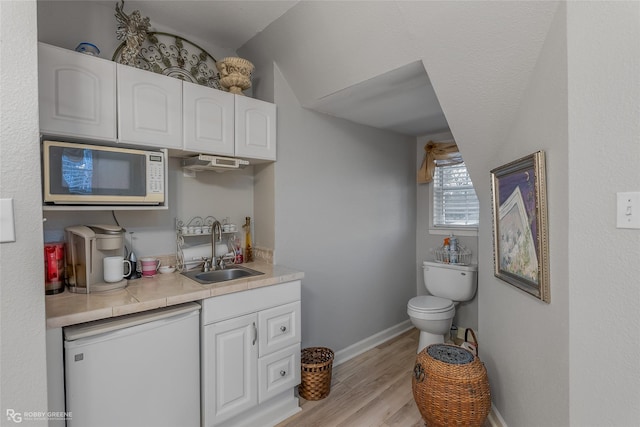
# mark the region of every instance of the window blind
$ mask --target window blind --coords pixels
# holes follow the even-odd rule
[[[449,227],[453,226],[466,227],[474,227],[478,225],[479,221],[479,203],[471,180],[464,162],[460,164],[436,166],[434,174],[433,187],[433,221],[435,227]]]

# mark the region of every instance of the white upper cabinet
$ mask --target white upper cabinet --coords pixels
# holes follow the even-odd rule
[[[39,95],[40,129],[43,134],[62,135],[111,141],[116,141],[116,64],[113,62],[50,45],[39,43]]]
[[[39,91],[40,129],[43,134],[100,140],[159,148],[168,148],[187,152],[239,157],[267,161],[276,161],[276,104],[203,86],[50,45],[39,43]]]
[[[183,82],[183,100],[184,150],[208,154],[215,154],[231,156],[235,155],[234,140],[234,94],[187,82]]]
[[[276,160],[276,105],[271,103],[239,95],[235,95],[235,155],[239,157],[243,157],[268,160]]]
[[[182,81],[180,80],[117,63],[118,138],[119,142],[158,147],[182,149]]]

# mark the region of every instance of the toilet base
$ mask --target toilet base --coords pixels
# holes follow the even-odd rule
[[[432,344],[441,344],[445,343],[445,335],[435,334],[429,333],[424,331],[420,331],[418,348],[416,353],[420,353],[423,349]]]

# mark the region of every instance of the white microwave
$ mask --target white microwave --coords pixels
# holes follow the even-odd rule
[[[135,149],[53,141],[43,141],[43,200],[46,205],[164,205],[166,196],[167,158],[167,151],[148,151]]]

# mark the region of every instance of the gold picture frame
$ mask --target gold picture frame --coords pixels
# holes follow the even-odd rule
[[[549,253],[545,164],[545,152],[539,151],[491,170],[493,207],[494,275],[500,279],[532,295],[546,303],[550,303]]]

